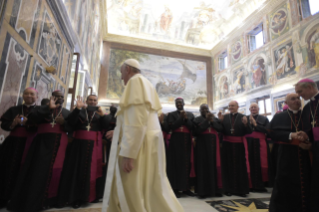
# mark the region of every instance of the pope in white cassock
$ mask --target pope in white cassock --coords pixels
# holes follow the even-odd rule
[[[124,62],[121,68],[122,79],[126,86],[119,103],[117,115],[117,124],[113,136],[104,196],[102,212],[183,212],[184,210],[176,198],[172,190],[166,174],[166,163],[163,137],[157,113],[162,108],[156,91],[152,84],[143,76],[140,73],[138,60],[129,59]]]

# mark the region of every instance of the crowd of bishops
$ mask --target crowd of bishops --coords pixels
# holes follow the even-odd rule
[[[159,120],[163,133],[163,144],[166,150],[166,165],[167,175],[176,197],[193,196],[203,199],[208,197],[235,196],[246,197],[251,192],[268,192],[267,187],[272,189],[269,212],[319,212],[319,93],[316,83],[309,79],[304,79],[293,85],[296,92],[286,95],[284,111],[278,111],[270,122],[267,117],[259,115],[259,105],[253,102],[250,106],[250,116],[238,112],[238,101],[229,101],[227,114],[218,113],[216,117],[205,103],[199,107],[200,116],[196,117],[184,109],[184,100],[180,98],[175,99],[176,111],[159,114]],[[92,94],[84,100],[78,96],[74,109],[70,111],[63,107],[64,95],[61,91],[53,91],[51,99],[43,99],[40,106],[35,105],[38,95],[34,88],[27,88],[23,93],[24,104],[11,107],[1,117],[1,129],[11,132],[0,147],[0,208],[5,207],[10,211],[35,211],[70,206],[78,208],[89,203],[97,203],[103,196],[113,132],[116,125],[116,106],[110,106],[110,112],[107,116],[98,104],[98,97]],[[301,98],[309,102],[302,109]]]

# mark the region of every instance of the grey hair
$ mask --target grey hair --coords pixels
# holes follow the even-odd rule
[[[310,85],[311,86],[317,90],[318,90],[317,84],[314,82],[298,82],[300,83],[296,83],[294,86],[296,87],[298,85],[304,88],[305,88]]]

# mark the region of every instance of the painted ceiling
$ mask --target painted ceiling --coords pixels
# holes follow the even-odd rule
[[[143,39],[151,40],[209,50],[213,48],[219,41],[223,39],[234,29],[238,26],[250,15],[257,12],[266,0],[163,0],[159,1],[155,0],[107,0],[107,33]]]

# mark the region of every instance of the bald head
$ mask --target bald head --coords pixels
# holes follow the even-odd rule
[[[34,104],[38,98],[38,92],[33,88],[28,88],[24,90],[23,95],[23,99],[25,104],[30,105]]]
[[[237,101],[231,101],[228,106],[228,111],[229,109],[230,113],[237,113],[238,111],[239,105]]]
[[[251,104],[249,109],[252,115],[258,115],[259,113],[259,107],[257,103],[253,103]]]
[[[285,104],[287,104],[290,109],[293,110],[299,110],[301,107],[301,103],[299,95],[295,93],[291,93],[287,94],[287,95],[285,99]]]

